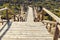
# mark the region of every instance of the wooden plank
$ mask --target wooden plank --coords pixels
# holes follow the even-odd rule
[[[8,22],[6,21],[0,21],[0,23],[4,22]]]
[[[2,11],[8,9],[7,7],[0,9],[0,11]]]
[[[41,21],[45,23],[56,24],[57,22],[46,20]]]

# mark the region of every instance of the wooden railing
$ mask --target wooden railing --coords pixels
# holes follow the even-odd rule
[[[51,21],[44,20],[44,16],[42,12],[42,21],[46,26],[47,29],[49,27],[49,32],[50,32],[52,27],[55,27],[54,33],[53,40],[58,40],[59,34],[59,30],[58,25],[60,25],[60,21],[59,17],[58,17],[54,14],[48,10],[44,8],[43,9],[44,13],[45,12],[55,20],[55,22]],[[49,25],[50,26],[48,26],[48,25]]]
[[[4,20],[0,21],[0,23],[4,24],[2,23],[7,22],[9,22],[9,13],[8,11],[12,12],[10,14],[12,14],[14,18],[14,21],[16,21],[16,18],[15,20],[16,16],[18,20],[17,21],[19,21],[19,19],[9,8],[5,7],[5,8],[0,9],[0,11],[6,10],[6,17],[7,21],[2,21]]]
[[[54,14],[48,10],[44,8],[42,9],[54,19],[56,20],[56,22],[60,23],[60,21],[59,17]]]
[[[19,21],[19,18],[16,16],[16,14],[14,13],[9,9],[7,11],[10,11],[11,13],[10,14],[12,14],[14,18],[14,21],[16,21],[16,19],[15,19],[17,17],[18,20],[17,21]],[[9,14],[9,13],[8,14]]]
[[[57,20],[55,22],[44,20],[44,15],[42,11],[41,15],[42,13],[41,17],[42,15],[41,22],[42,22],[46,25],[46,28],[48,28],[48,23],[50,25],[49,32],[51,31],[51,27],[55,27],[54,35],[53,40],[58,40],[59,34],[58,24],[59,26],[60,24],[60,19],[55,15],[51,12],[44,8],[43,9],[44,13],[45,12],[55,20]],[[9,14],[8,11],[9,10],[11,9],[8,8],[4,8],[5,11],[6,9],[6,12],[7,22],[9,22],[9,15],[7,14]],[[13,13],[14,17],[14,21],[15,21],[15,17],[19,18],[11,11],[10,11],[12,15]],[[0,11],[4,10],[2,9],[1,9]],[[18,20],[19,22],[19,19]],[[45,24],[45,23],[46,23],[47,24]]]
[[[1,9],[0,10],[1,11],[9,9],[6,7]],[[2,22],[2,26],[4,22],[8,22],[7,21],[3,21],[2,18],[0,22],[1,24]]]

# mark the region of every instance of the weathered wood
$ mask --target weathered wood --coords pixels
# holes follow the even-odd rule
[[[48,23],[50,24],[49,32],[50,30],[51,32],[51,28],[53,24],[54,24],[56,28],[55,31],[54,35],[53,40],[58,40],[59,34],[59,29],[57,25],[59,24],[57,22],[49,21],[44,20],[44,21],[42,22],[47,23],[46,26],[47,29],[48,25],[47,27]]]
[[[43,8],[44,11],[51,16],[54,20],[56,20],[56,22],[51,22],[51,21],[42,21],[47,23],[50,23],[56,25],[55,27],[56,27],[54,35],[53,40],[58,40],[58,37],[59,37],[59,30],[57,26],[59,22],[60,23],[60,19],[55,15],[51,12],[50,11],[44,8]],[[55,23],[58,22],[58,23]]]
[[[15,14],[14,17],[14,21],[16,21],[15,18]]]
[[[48,23],[46,23],[46,27],[48,30],[48,25],[47,27]]]
[[[5,33],[4,37],[2,37],[2,40],[17,40],[18,37],[18,40],[52,40],[52,35],[48,33],[48,32],[45,27],[43,23],[42,25],[42,22],[33,22],[35,23],[31,22],[32,23],[26,22],[13,22],[10,28],[6,34]],[[6,26],[6,28],[7,28],[7,27]],[[16,36],[15,37],[15,35],[16,35]]]
[[[60,23],[60,21],[59,17],[54,14],[45,8],[42,9],[48,14],[55,20],[56,20],[56,22]]]
[[[15,15],[17,14],[15,14],[10,10],[12,9],[7,9],[11,12],[10,15],[11,13],[14,17],[14,21],[16,21],[15,17],[16,19],[16,17],[19,18]]]
[[[1,11],[9,9],[6,7],[1,9],[0,10]]]
[[[19,22],[19,17],[18,20]]]
[[[7,8],[6,13],[7,22],[9,22],[8,10]]]
[[[0,21],[0,23],[4,22],[8,22],[6,21]]]
[[[56,27],[55,33],[53,39],[54,40],[58,40],[59,34],[59,30],[57,26],[58,24],[57,22]]]
[[[49,32],[51,32],[51,28],[53,24],[50,24]]]
[[[41,21],[45,20],[44,19],[44,10],[41,11],[42,17]]]
[[[57,22],[46,20],[41,21],[45,23],[56,24]]]

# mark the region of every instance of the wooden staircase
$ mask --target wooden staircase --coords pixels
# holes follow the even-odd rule
[[[33,12],[31,7],[29,7],[29,12],[27,13],[29,13],[27,18],[27,22],[10,22],[6,24],[4,29],[0,31],[0,40],[53,40],[53,36],[48,32],[45,25],[41,22],[34,22],[33,19]],[[30,12],[31,12],[31,13],[30,14]],[[2,25],[2,27],[3,27],[3,26]]]
[[[48,33],[47,29],[46,29],[44,24],[41,22],[35,22],[31,23],[25,22],[13,22],[9,29],[6,33],[2,38],[1,40],[53,40],[53,39],[52,35]],[[9,28],[8,27],[7,25],[5,29]],[[4,31],[4,30],[3,29],[3,31]],[[0,36],[1,36],[1,35],[0,34]]]

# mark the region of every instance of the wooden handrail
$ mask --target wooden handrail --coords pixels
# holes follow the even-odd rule
[[[58,40],[59,35],[59,31],[58,24],[60,24],[60,18],[51,12],[45,8],[42,9],[55,20],[57,21],[55,22],[53,22],[44,20],[43,22],[52,24],[53,23],[56,25],[55,28],[56,26],[55,30],[53,40]]]
[[[4,22],[8,22],[6,21],[0,21],[0,23]]]
[[[6,12],[7,12],[6,16],[8,16],[8,14],[10,14],[14,15],[14,19],[15,21],[15,17],[19,18],[11,11],[12,10],[6,7],[1,9],[0,10],[0,11],[7,10]],[[9,10],[11,13],[8,13]],[[9,19],[8,18],[8,20],[9,20]],[[19,20],[19,19],[18,18],[18,20]]]
[[[59,17],[54,14],[45,8],[42,9],[54,19],[56,20],[56,22],[60,23],[60,21]]]
[[[41,21],[44,23],[56,24],[57,22],[46,20]]]
[[[9,9],[8,9],[11,13],[10,14],[14,15],[14,20],[15,22],[15,17],[17,17],[19,22],[19,19],[16,15],[17,14],[15,14]]]
[[[5,7],[5,8],[0,9],[0,11],[7,10],[8,10],[12,13],[11,14],[16,16],[17,17],[9,8]]]
[[[6,7],[1,9],[0,10],[1,11],[9,9]]]
[[[14,15],[18,18],[10,9],[8,9],[11,13],[10,14]]]

